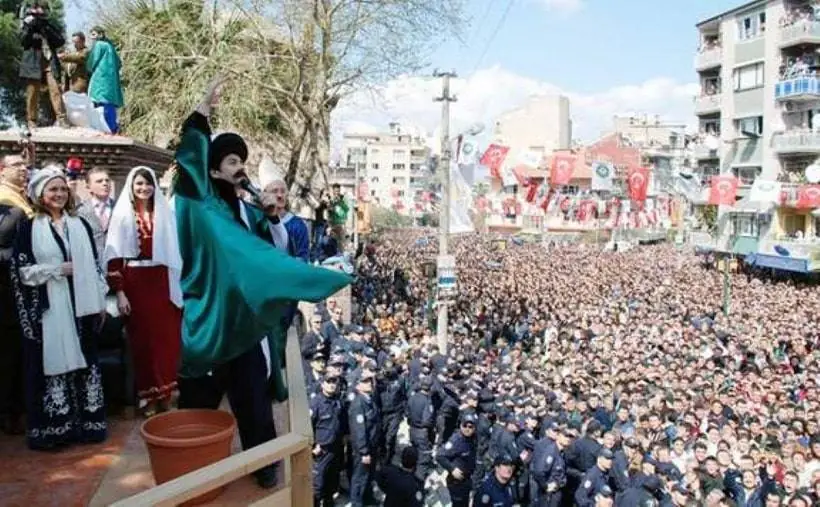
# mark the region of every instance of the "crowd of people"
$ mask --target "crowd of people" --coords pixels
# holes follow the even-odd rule
[[[818,400],[820,290],[805,281],[732,276],[730,315],[721,314],[721,274],[700,264],[693,254],[664,245],[647,246],[620,253],[575,245],[544,250],[542,246],[510,243],[506,250],[497,250],[490,238],[476,234],[456,241],[459,294],[451,305],[447,350],[442,350],[429,324],[433,312],[424,265],[435,260],[436,248],[417,234],[393,235],[366,248],[359,263],[359,278],[354,290],[358,309],[353,323],[345,328],[334,314],[314,315],[302,343],[315,437],[314,495],[316,505],[330,505],[346,474],[352,506],[372,504],[374,482],[385,493],[384,505],[422,505],[438,473],[446,472],[446,485],[452,505],[606,506],[673,505],[809,507],[820,501],[820,426]],[[409,445],[404,448],[395,442],[401,423],[408,425]]]

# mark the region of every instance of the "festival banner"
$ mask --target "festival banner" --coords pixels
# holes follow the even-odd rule
[[[474,165],[478,159],[478,147],[475,140],[461,137],[459,145],[459,151],[457,159],[457,163],[460,165]]]
[[[630,169],[627,176],[628,190],[628,195],[632,201],[641,202],[646,200],[649,181],[649,168],[639,166]]]
[[[574,155],[566,153],[555,153],[552,157],[550,176],[550,184],[554,187],[568,185],[571,181],[574,169],[577,159]]]
[[[480,160],[480,164],[488,168],[490,172],[491,177],[495,179],[501,179],[501,170],[510,148],[509,147],[495,144],[491,144],[483,154]]]
[[[820,184],[812,184],[808,185],[803,185],[799,188],[796,208],[805,209],[820,208]]]
[[[749,201],[764,204],[775,204],[779,202],[782,185],[780,182],[770,180],[756,179],[753,183],[749,196]]]
[[[472,190],[463,177],[457,163],[450,163],[450,170],[451,185],[450,196],[450,207],[449,211],[450,223],[450,234],[456,234],[474,232],[474,225],[470,217],[469,212],[473,207],[473,199]]]
[[[712,178],[709,199],[709,204],[714,205],[732,206],[735,204],[738,184],[738,179],[732,175],[721,175]]]
[[[614,166],[610,163],[606,162],[596,162],[598,161],[592,163],[592,174],[591,189],[595,191],[612,191],[613,187]]]
[[[684,173],[677,173],[675,180],[675,191],[685,197],[689,201],[697,202],[701,200],[702,191],[698,174]]]

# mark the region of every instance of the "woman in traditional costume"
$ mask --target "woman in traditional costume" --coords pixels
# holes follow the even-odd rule
[[[29,183],[28,192],[35,211],[34,217],[21,223],[15,240],[11,274],[20,324],[23,330],[28,446],[36,450],[50,450],[72,443],[102,442],[107,431],[101,372],[97,359],[96,338],[105,316],[105,295],[108,289],[99,266],[91,227],[82,219],[72,215],[74,205],[64,174],[56,169],[44,169],[35,174]]]
[[[118,308],[121,314],[127,317],[127,331],[134,363],[137,394],[144,406],[143,415],[148,416],[168,409],[169,400],[177,384],[181,342],[181,319],[182,295],[179,280],[182,265],[176,232],[176,222],[165,197],[159,191],[158,181],[152,169],[142,166],[132,169],[127,178],[124,189],[113,209],[105,250],[110,285],[117,293]]]

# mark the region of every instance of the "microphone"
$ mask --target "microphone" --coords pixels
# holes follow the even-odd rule
[[[257,188],[247,179],[243,179],[240,183],[240,187],[251,195],[257,203],[262,204],[262,195],[261,190]]]

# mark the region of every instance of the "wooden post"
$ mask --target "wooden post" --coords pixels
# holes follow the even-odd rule
[[[312,507],[313,503],[312,476],[312,449],[308,447],[292,455],[290,459],[291,463],[291,507]]]

